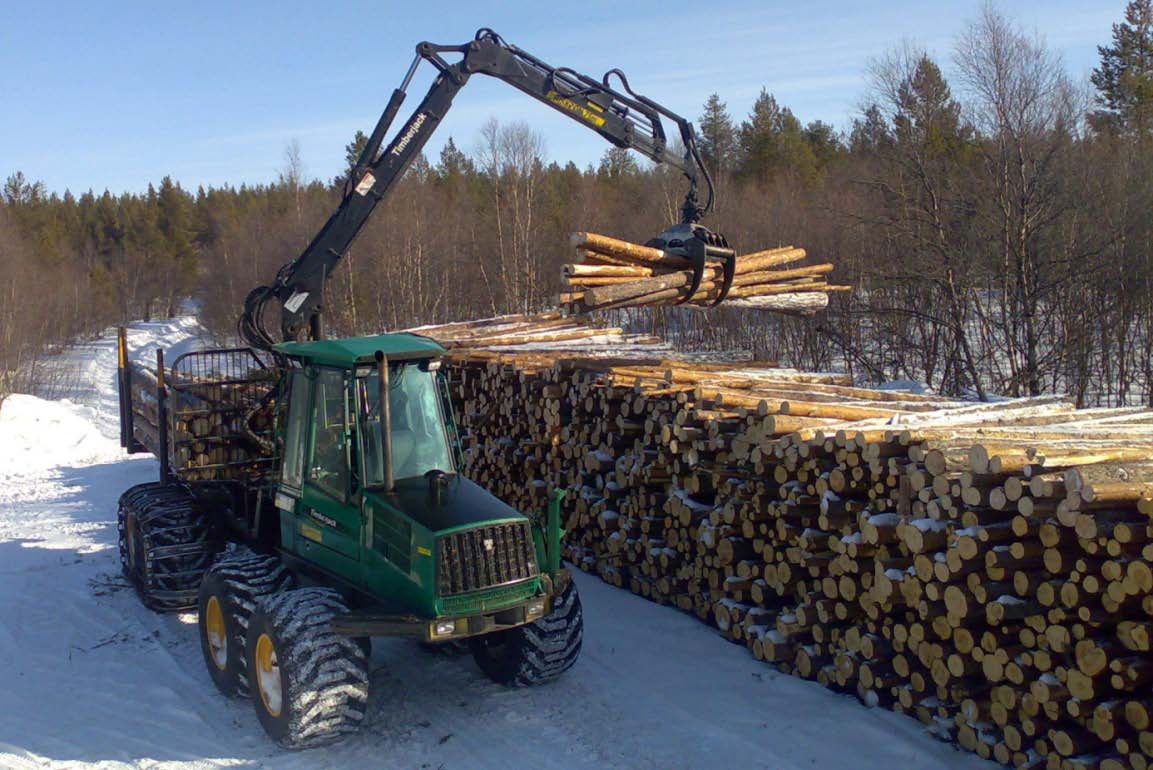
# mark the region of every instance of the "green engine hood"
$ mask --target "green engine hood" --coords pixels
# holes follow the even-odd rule
[[[374,491],[367,494],[381,504],[397,509],[434,534],[458,528],[480,525],[487,522],[517,518],[525,518],[520,512],[508,505],[474,482],[457,474],[451,474],[445,477],[447,484],[443,487],[438,500],[434,500],[428,479],[420,477],[397,480],[393,492],[387,493]]]

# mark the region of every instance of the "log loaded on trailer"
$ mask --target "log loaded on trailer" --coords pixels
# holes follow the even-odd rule
[[[475,72],[501,79],[622,146],[682,170],[690,182],[680,222],[649,242],[693,266],[693,295],[709,260],[719,264],[722,301],[732,283],[734,254],[723,238],[698,224],[712,206],[712,184],[700,160],[691,123],[632,90],[617,69],[598,80],[547,65],[484,29],[462,46],[420,45],[412,66],[375,126],[338,208],[302,254],[282,268],[271,285],[254,289],[246,300],[238,331],[249,347],[189,352],[168,363],[158,350],[155,367],[132,363],[123,331],[119,340],[121,439],[128,452],[151,452],[160,460],[160,479],[128,489],[119,500],[118,525],[122,567],[146,605],[161,612],[197,608],[200,637],[208,674],[225,695],[250,695],[263,728],[283,747],[302,748],[325,744],[355,729],[364,718],[369,682],[367,660],[371,636],[411,636],[428,643],[467,640],[478,665],[492,680],[509,685],[533,685],[553,680],[572,666],[582,646],[582,612],[576,586],[561,562],[560,493],[554,494],[546,515],[531,520],[459,474],[460,449],[447,386],[439,367],[445,349],[430,339],[408,333],[324,340],[319,320],[325,282],[373,210],[423,147],[459,90]],[[422,59],[439,70],[427,96],[389,144],[379,149]],[[282,341],[275,341],[264,325],[264,313],[274,298],[280,304]],[[685,150],[683,158],[667,151],[662,119],[675,121]],[[703,207],[697,202],[697,179],[704,179],[709,194]],[[608,86],[613,74],[625,93]],[[451,65],[443,53],[461,54]]]

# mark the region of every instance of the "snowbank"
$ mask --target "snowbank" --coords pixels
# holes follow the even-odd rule
[[[7,478],[40,473],[59,466],[88,465],[117,459],[123,454],[118,442],[103,434],[96,424],[97,411],[92,407],[75,404],[69,400],[51,401],[24,394],[12,394],[0,406],[0,477]]]

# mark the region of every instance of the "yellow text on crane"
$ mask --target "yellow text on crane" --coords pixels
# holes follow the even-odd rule
[[[598,114],[592,109],[587,108],[560,94],[554,90],[549,90],[545,95],[548,100],[559,107],[579,116],[588,122],[598,127],[602,127],[606,122],[605,118]]]

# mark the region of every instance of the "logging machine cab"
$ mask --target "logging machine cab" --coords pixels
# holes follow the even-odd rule
[[[289,370],[282,465],[275,495],[282,552],[302,571],[319,572],[328,582],[335,578],[366,599],[363,609],[338,620],[344,632],[357,635],[410,634],[432,641],[469,636],[523,624],[547,613],[560,567],[559,499],[554,502],[549,526],[534,528],[529,519],[458,473],[460,449],[446,381],[439,369],[444,349],[433,340],[410,334],[385,335],[276,345],[275,350],[294,364]]]

